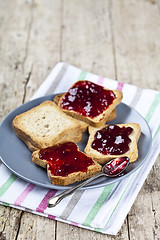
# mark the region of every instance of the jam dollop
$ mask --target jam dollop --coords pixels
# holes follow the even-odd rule
[[[105,165],[104,171],[107,175],[112,176],[116,176],[123,172],[124,170],[128,165],[129,163],[129,158],[127,157],[118,157],[120,158],[116,158],[112,160]]]
[[[131,141],[131,139],[129,137],[133,130],[131,127],[124,127],[126,126],[121,127],[111,124],[97,131],[94,137],[94,139],[92,143],[92,148],[96,150],[104,155],[120,155],[126,153],[129,149],[129,144]]]
[[[88,117],[93,118],[99,115],[111,105],[116,97],[113,91],[104,89],[103,87],[89,81],[85,80],[86,81],[79,81],[73,85],[61,100],[61,101],[60,105],[62,109],[67,110],[74,111],[84,116]]]
[[[88,167],[95,164],[91,158],[87,156],[83,153],[78,150],[77,145],[72,142],[66,142],[68,143],[63,143],[55,146],[44,149],[39,150],[39,158],[47,161],[47,162],[49,169],[53,175],[58,176],[62,176],[64,177],[71,173],[80,171],[85,172],[86,172]]]

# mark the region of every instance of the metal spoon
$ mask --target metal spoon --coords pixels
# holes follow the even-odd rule
[[[118,157],[120,158],[115,158],[111,160],[104,165],[102,169],[102,171],[90,178],[75,186],[63,192],[56,196],[49,199],[47,203],[47,206],[50,208],[55,206],[63,199],[68,196],[72,194],[77,190],[81,188],[92,181],[102,176],[111,177],[115,177],[121,175],[127,167],[129,163],[129,158],[127,157]]]

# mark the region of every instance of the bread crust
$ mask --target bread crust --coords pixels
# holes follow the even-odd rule
[[[135,123],[130,123],[126,124],[115,124],[120,127],[126,126],[124,127],[130,127],[134,130],[133,131],[129,136],[129,137],[131,140],[131,142],[129,144],[129,151],[121,155],[104,155],[99,152],[91,147],[92,143],[94,139],[95,133],[99,130],[107,126],[107,125],[102,126],[104,127],[98,128],[89,127],[89,138],[86,146],[84,152],[89,156],[96,161],[101,164],[104,164],[113,158],[125,156],[129,157],[131,163],[132,162],[136,161],[136,160],[138,156],[138,152],[137,143],[141,133],[140,126],[139,124]]]
[[[56,101],[58,101],[58,106],[66,113],[74,118],[79,119],[77,120],[83,121],[92,126],[97,127],[103,126],[105,123],[110,121],[114,119],[116,116],[115,112],[114,111],[113,116],[111,115],[116,106],[121,102],[123,95],[121,91],[119,90],[112,90],[116,97],[113,101],[113,102],[104,112],[99,115],[93,118],[92,118],[85,116],[82,115],[74,111],[70,110],[66,110],[62,108],[61,107],[61,101],[64,95],[68,93],[69,92],[67,92],[60,97],[60,100],[59,97],[56,98]],[[111,89],[103,88],[106,90],[110,90]],[[71,88],[70,89],[75,85],[73,84]],[[59,101],[57,100],[59,99]]]
[[[88,167],[86,172],[82,172],[80,171],[72,173],[67,176],[63,177],[64,176],[56,176],[52,175],[50,170],[48,169],[48,165],[46,160],[43,160],[39,158],[39,152],[40,150],[36,151],[35,150],[32,154],[32,162],[44,168],[47,168],[47,174],[49,179],[52,184],[61,185],[68,185],[73,183],[78,182],[91,177],[95,175],[96,174],[101,171],[101,165],[97,163],[97,162],[93,160],[94,164],[95,165],[91,165]],[[78,149],[78,145],[77,148],[78,152],[79,151]]]
[[[12,123],[13,128],[18,136],[28,147],[32,151],[38,149],[45,148],[57,143],[66,141],[68,140],[77,142],[81,141],[82,136],[82,132],[81,127],[78,121],[65,114],[61,110],[54,102],[50,101],[45,101],[39,105],[15,117]]]
[[[72,140],[73,142],[77,143],[81,141],[82,139],[82,134],[81,130],[80,132],[76,131],[78,132],[71,134],[67,134],[63,136],[56,142],[55,143],[55,144],[64,143],[64,142]],[[18,137],[26,144],[31,152],[35,151],[41,149],[33,145],[32,144],[29,140],[30,139],[26,139],[19,135]]]
[[[87,172],[79,172],[81,171],[73,173],[70,174],[66,177],[53,176],[48,169],[48,172],[47,170],[48,177],[50,181],[52,184],[61,185],[68,185],[73,183],[82,181],[93,176],[99,172],[100,172],[102,167],[100,166],[102,165],[97,165],[98,163],[94,161],[95,165],[92,165],[88,167]]]

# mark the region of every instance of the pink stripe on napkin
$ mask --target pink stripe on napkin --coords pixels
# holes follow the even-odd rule
[[[71,221],[71,225],[78,226],[79,226],[79,224],[75,222]]]
[[[48,219],[49,218],[53,220],[56,220],[56,217],[51,215],[48,215]]]
[[[98,82],[97,83],[102,86],[103,86],[104,79],[105,78],[100,76],[98,79]]]
[[[22,203],[33,189],[35,188],[35,185],[31,183],[29,184],[28,184],[26,188],[24,190],[18,197],[15,201],[14,204],[18,206],[20,206]]]
[[[39,205],[36,209],[36,211],[44,213],[44,211],[45,211],[47,207],[47,203],[48,199],[52,197],[56,194],[57,190],[49,190],[42,200]]]
[[[119,82],[118,81],[117,90],[121,90],[122,91],[124,84],[125,83]]]

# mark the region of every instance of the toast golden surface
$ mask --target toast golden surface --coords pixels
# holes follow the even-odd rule
[[[138,152],[137,143],[141,132],[139,124],[135,123],[129,123],[127,124],[117,124],[115,125],[121,127],[119,128],[125,127],[125,128],[129,127],[133,129],[133,130],[129,136],[129,137],[131,141],[128,145],[129,146],[129,150],[126,152],[122,154],[118,155],[107,154],[107,155],[102,154],[100,151],[95,150],[92,146],[93,141],[95,140],[97,131],[104,129],[107,125],[104,126],[100,128],[89,127],[89,138],[86,146],[84,152],[89,156],[96,161],[101,164],[104,164],[113,158],[124,156],[126,156],[130,158],[130,162],[135,162],[138,156]],[[105,138],[104,141],[106,141]],[[107,145],[106,146],[107,148]]]
[[[13,128],[20,139],[28,146],[31,151],[51,146],[59,142],[63,142],[67,140],[80,141],[82,136],[82,133],[79,122],[75,120],[61,111],[55,103],[51,101],[46,101],[41,104],[15,117],[12,123]]]

